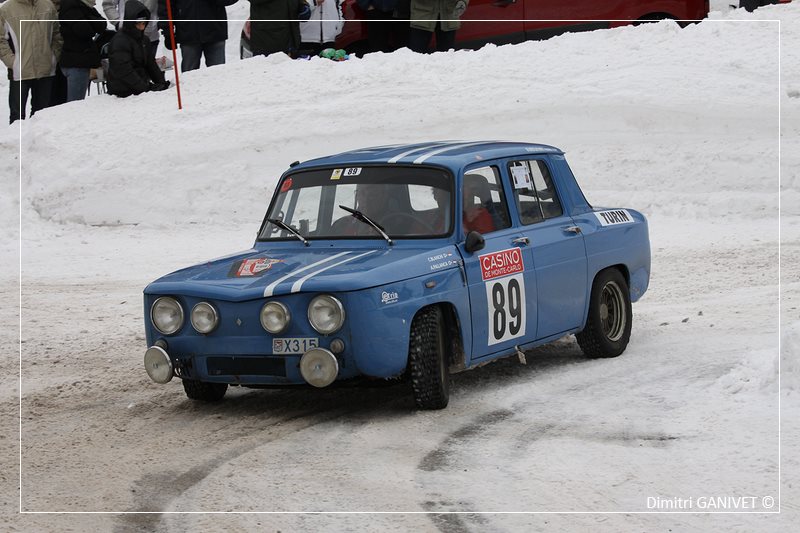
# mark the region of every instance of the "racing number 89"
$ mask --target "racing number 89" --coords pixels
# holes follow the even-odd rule
[[[504,338],[506,326],[506,313],[507,311],[511,318],[508,322],[509,333],[514,336],[519,332],[521,321],[521,297],[519,283],[514,278],[508,282],[508,310],[506,310],[506,293],[502,284],[494,284],[492,291],[492,297],[494,309],[493,320],[493,334],[496,339]]]
[[[525,319],[524,292],[523,280],[521,276],[514,276],[494,282],[487,287],[487,294],[489,301],[489,325],[492,333],[489,341],[490,345],[510,339],[524,334]]]

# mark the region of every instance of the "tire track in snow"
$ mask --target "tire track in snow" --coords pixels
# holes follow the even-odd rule
[[[194,486],[200,484],[218,468],[255,449],[303,431],[318,424],[330,422],[358,411],[363,403],[352,400],[349,394],[338,393],[334,399],[320,402],[318,396],[300,397],[298,401],[311,404],[302,410],[279,418],[274,421],[267,421],[268,425],[243,433],[236,433],[236,441],[247,441],[227,448],[223,451],[203,460],[200,464],[182,472],[147,473],[133,482],[137,496],[135,504],[128,510],[139,514],[122,514],[118,524],[114,529],[115,533],[126,533],[136,531],[150,531],[157,530],[166,509]],[[367,390],[366,394],[370,396],[369,405],[377,406],[394,401],[394,395],[387,395],[383,403],[380,397],[390,387],[377,387],[374,392]],[[297,394],[303,394],[305,388],[287,396],[286,403],[297,398]],[[265,437],[264,430],[273,430],[283,425],[287,427]],[[158,509],[153,509],[153,494],[159,494]],[[241,397],[243,402],[253,402],[252,394],[246,394]],[[272,405],[276,409],[280,409],[280,405]]]

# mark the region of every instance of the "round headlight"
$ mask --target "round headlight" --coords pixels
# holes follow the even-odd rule
[[[281,303],[276,301],[271,301],[264,304],[260,314],[260,320],[263,328],[271,334],[278,334],[284,331],[288,326],[291,320],[291,316],[287,307]]]
[[[214,307],[210,304],[206,302],[200,302],[193,307],[191,315],[191,322],[193,327],[198,333],[207,334],[213,331],[216,327],[218,323],[218,315]]]
[[[332,296],[328,295],[319,295],[310,302],[308,309],[308,319],[314,329],[321,334],[326,335],[331,334],[337,331],[342,327],[345,317],[345,312],[343,306],[339,300]]]
[[[337,377],[339,368],[337,359],[330,351],[320,348],[312,348],[303,355],[300,360],[300,371],[303,378],[311,385],[315,387],[325,387],[331,384]]]
[[[158,331],[165,335],[170,335],[176,332],[182,327],[184,319],[184,315],[182,307],[175,298],[167,297],[159,297],[153,304],[151,308],[151,319],[153,324]]]
[[[145,353],[144,362],[146,371],[149,377],[155,382],[160,384],[164,384],[170,381],[174,374],[173,366],[170,358],[164,349],[159,346],[151,346]]]

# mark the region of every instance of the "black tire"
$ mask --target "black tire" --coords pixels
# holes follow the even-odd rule
[[[409,359],[408,363],[411,382],[414,398],[418,408],[427,410],[442,409],[448,405],[449,397],[449,368],[446,353],[446,346],[442,313],[439,307],[429,307],[419,312],[413,321],[410,332]]]
[[[187,379],[182,379],[183,385],[187,397],[193,400],[197,400],[207,402],[217,402],[223,399],[229,385],[225,383],[213,383]]]
[[[632,323],[632,312],[628,284],[619,270],[613,268],[602,271],[596,276],[592,288],[586,326],[583,331],[576,334],[577,341],[585,355],[590,358],[607,358],[619,356],[626,348],[630,338]]]

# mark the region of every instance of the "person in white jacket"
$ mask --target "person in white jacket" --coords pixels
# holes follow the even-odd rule
[[[159,35],[157,23],[158,21],[158,0],[139,0],[148,10],[151,15],[151,19],[145,30],[145,34],[151,42],[151,53],[155,58],[159,43]],[[111,22],[118,31],[121,29],[122,15],[124,11],[125,0],[102,0],[102,7],[107,19]]]
[[[310,19],[300,22],[301,45],[300,50],[301,54],[318,55],[323,49],[334,47],[334,41],[341,32],[344,24],[341,6],[341,0],[308,0],[311,10]]]

